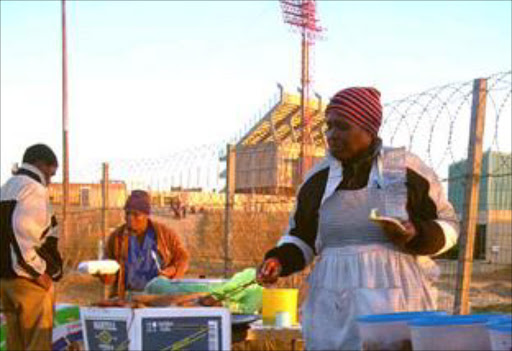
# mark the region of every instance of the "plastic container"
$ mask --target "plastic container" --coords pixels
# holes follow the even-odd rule
[[[394,350],[401,351],[412,350],[411,337],[408,325],[408,322],[413,319],[430,316],[437,316],[446,315],[445,311],[420,311],[416,312],[401,312],[385,314],[376,314],[357,317],[357,321],[361,342],[361,350],[368,351]]]
[[[263,289],[262,317],[264,325],[275,325],[276,321],[276,313],[288,312],[290,316],[291,325],[295,325],[298,323],[297,318],[297,311],[298,289]]]
[[[278,327],[286,328],[291,326],[292,323],[291,322],[290,314],[287,312],[277,312],[275,316],[275,325]]]
[[[478,351],[491,349],[489,334],[486,327],[486,323],[499,320],[504,315],[462,315],[434,316],[427,318],[422,318],[413,320],[408,324],[411,332],[413,349],[416,351],[429,350],[464,351],[469,351],[473,350]]]
[[[512,319],[511,319],[507,321],[492,321],[487,324],[487,328],[489,335],[491,346],[492,351],[512,351]]]

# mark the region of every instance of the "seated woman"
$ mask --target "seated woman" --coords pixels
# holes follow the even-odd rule
[[[115,276],[103,278],[107,284],[114,284],[110,296],[124,298],[126,292],[142,291],[150,280],[160,275],[169,278],[179,278],[183,277],[188,267],[190,256],[178,235],[169,227],[150,218],[151,209],[149,193],[141,190],[134,190],[128,198],[125,205],[125,217],[126,223],[117,228],[108,238],[105,253],[105,258],[116,260],[120,265],[120,270]]]

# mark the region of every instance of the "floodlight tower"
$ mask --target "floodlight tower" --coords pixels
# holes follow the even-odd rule
[[[306,172],[312,167],[313,146],[313,142],[311,134],[311,114],[309,110],[309,95],[311,82],[310,63],[310,48],[323,30],[318,24],[319,20],[316,17],[316,0],[280,0],[281,7],[284,18],[284,22],[290,25],[299,31],[302,39],[301,44],[301,111],[302,137],[300,157],[300,178],[303,182]]]

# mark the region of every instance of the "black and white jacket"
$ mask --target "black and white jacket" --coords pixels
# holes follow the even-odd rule
[[[279,260],[283,268],[281,275],[286,276],[301,270],[313,260],[318,250],[317,232],[318,228],[318,212],[323,203],[338,190],[354,190],[369,186],[375,186],[384,189],[393,181],[388,179],[400,169],[403,173],[405,212],[418,230],[418,235],[406,245],[406,251],[415,255],[436,256],[446,251],[457,243],[459,228],[458,220],[452,206],[447,199],[441,184],[433,170],[427,166],[415,155],[402,148],[381,148],[380,139],[367,153],[353,163],[343,166],[340,161],[329,155],[312,169],[298,191],[295,208],[291,215],[288,228],[276,247],[266,253],[266,258],[274,257]]]
[[[24,277],[29,278],[35,278],[46,272],[54,280],[59,280],[62,275],[62,260],[58,250],[58,235],[56,218],[52,214],[48,191],[43,174],[34,166],[24,163],[16,172],[0,189],[0,278]]]

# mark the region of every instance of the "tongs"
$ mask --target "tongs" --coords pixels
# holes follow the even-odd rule
[[[211,293],[205,296],[197,298],[195,302],[203,306],[221,306],[223,301],[224,301],[236,294],[241,292],[252,285],[257,283],[256,279],[253,279],[248,282],[238,286],[232,289],[220,294]]]

